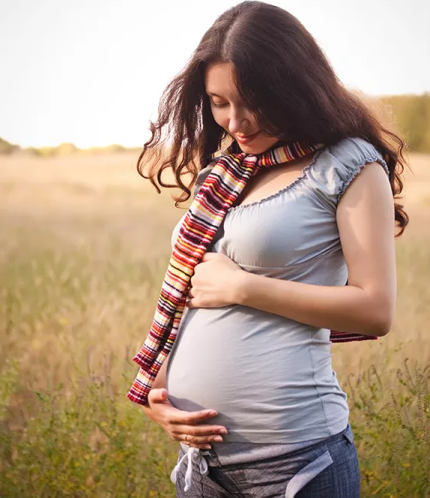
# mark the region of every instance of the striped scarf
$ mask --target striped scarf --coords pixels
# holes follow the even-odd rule
[[[249,154],[241,152],[235,140],[220,157],[200,188],[184,218],[177,237],[162,286],[154,318],[148,335],[142,347],[133,359],[140,367],[139,371],[127,395],[129,399],[139,404],[146,404],[149,392],[161,366],[172,349],[184,309],[190,282],[195,267],[201,260],[229,208],[233,205],[245,186],[249,178],[253,176],[262,168],[284,163],[307,155],[321,148],[323,144],[314,145],[304,142],[296,142],[289,145],[279,142],[263,153],[257,154]],[[332,331],[329,339],[333,342],[344,342],[375,339],[378,337]]]

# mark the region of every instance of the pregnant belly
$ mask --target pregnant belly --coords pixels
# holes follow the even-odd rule
[[[206,408],[211,408],[220,411],[230,411],[232,407],[238,400],[237,388],[243,383],[243,375],[247,375],[247,386],[251,385],[254,379],[252,373],[257,371],[258,367],[252,352],[256,344],[257,338],[254,334],[254,342],[249,337],[249,328],[238,323],[238,314],[230,307],[215,309],[188,309],[181,323],[177,340],[169,359],[166,381],[166,386],[169,391],[171,402],[179,408],[189,410],[198,410]],[[248,334],[244,333],[244,329],[248,329]]]
[[[231,430],[258,430],[258,424],[281,428],[303,426],[303,413],[312,413],[325,421],[320,397],[321,393],[342,395],[331,367],[330,344],[328,340],[329,331],[322,331],[285,318],[246,307],[236,306],[213,309],[187,309],[183,317],[173,350],[168,358],[166,385],[171,403],[177,408],[188,411],[215,409],[219,414],[210,423],[225,425]],[[312,368],[309,345],[318,348],[317,366]],[[318,377],[318,393],[316,388],[315,373]]]

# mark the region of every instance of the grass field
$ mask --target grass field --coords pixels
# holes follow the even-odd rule
[[[172,497],[176,494],[168,475],[176,462],[178,446],[142,414],[125,396],[138,368],[131,360],[147,334],[170,252],[170,232],[184,211],[175,208],[168,192],[160,195],[135,172],[136,154],[127,153],[102,156],[40,159],[17,157],[0,157],[0,498],[111,497]],[[360,458],[363,497],[430,497],[430,285],[430,155],[412,155],[411,162],[414,174],[406,173],[405,207],[412,220],[404,235],[396,241],[398,294],[395,322],[390,333],[377,341],[333,346],[333,367],[349,398],[352,425]]]

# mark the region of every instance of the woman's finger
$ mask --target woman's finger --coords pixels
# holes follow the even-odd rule
[[[222,426],[200,425],[174,425],[171,429],[171,433],[177,435],[188,435],[188,438],[195,436],[198,437],[209,437],[220,434],[218,435],[226,434],[227,432],[226,428]]]
[[[217,416],[219,414],[214,410],[204,410],[193,412],[186,411],[177,409],[172,409],[169,414],[169,423],[173,424],[188,425],[193,425],[201,423],[205,421],[210,418]]]
[[[201,449],[211,449],[212,447],[210,443],[213,442],[222,442],[222,437],[218,435],[192,436],[188,434],[178,433],[174,433],[170,432],[171,439],[175,440],[187,446],[194,447]]]
[[[192,308],[195,307],[195,299],[188,299],[185,304],[188,308]]]
[[[224,438],[220,435],[212,435],[210,436],[189,436],[187,437],[187,441],[191,444],[203,444],[213,442],[222,442]]]

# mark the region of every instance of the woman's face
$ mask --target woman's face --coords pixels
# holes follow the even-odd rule
[[[250,154],[258,154],[268,149],[280,139],[267,135],[260,128],[251,110],[247,108],[238,93],[233,80],[234,66],[229,62],[223,63],[213,63],[208,65],[205,75],[205,88],[210,100],[211,110],[214,118],[218,125],[225,129],[237,142],[243,152]]]

